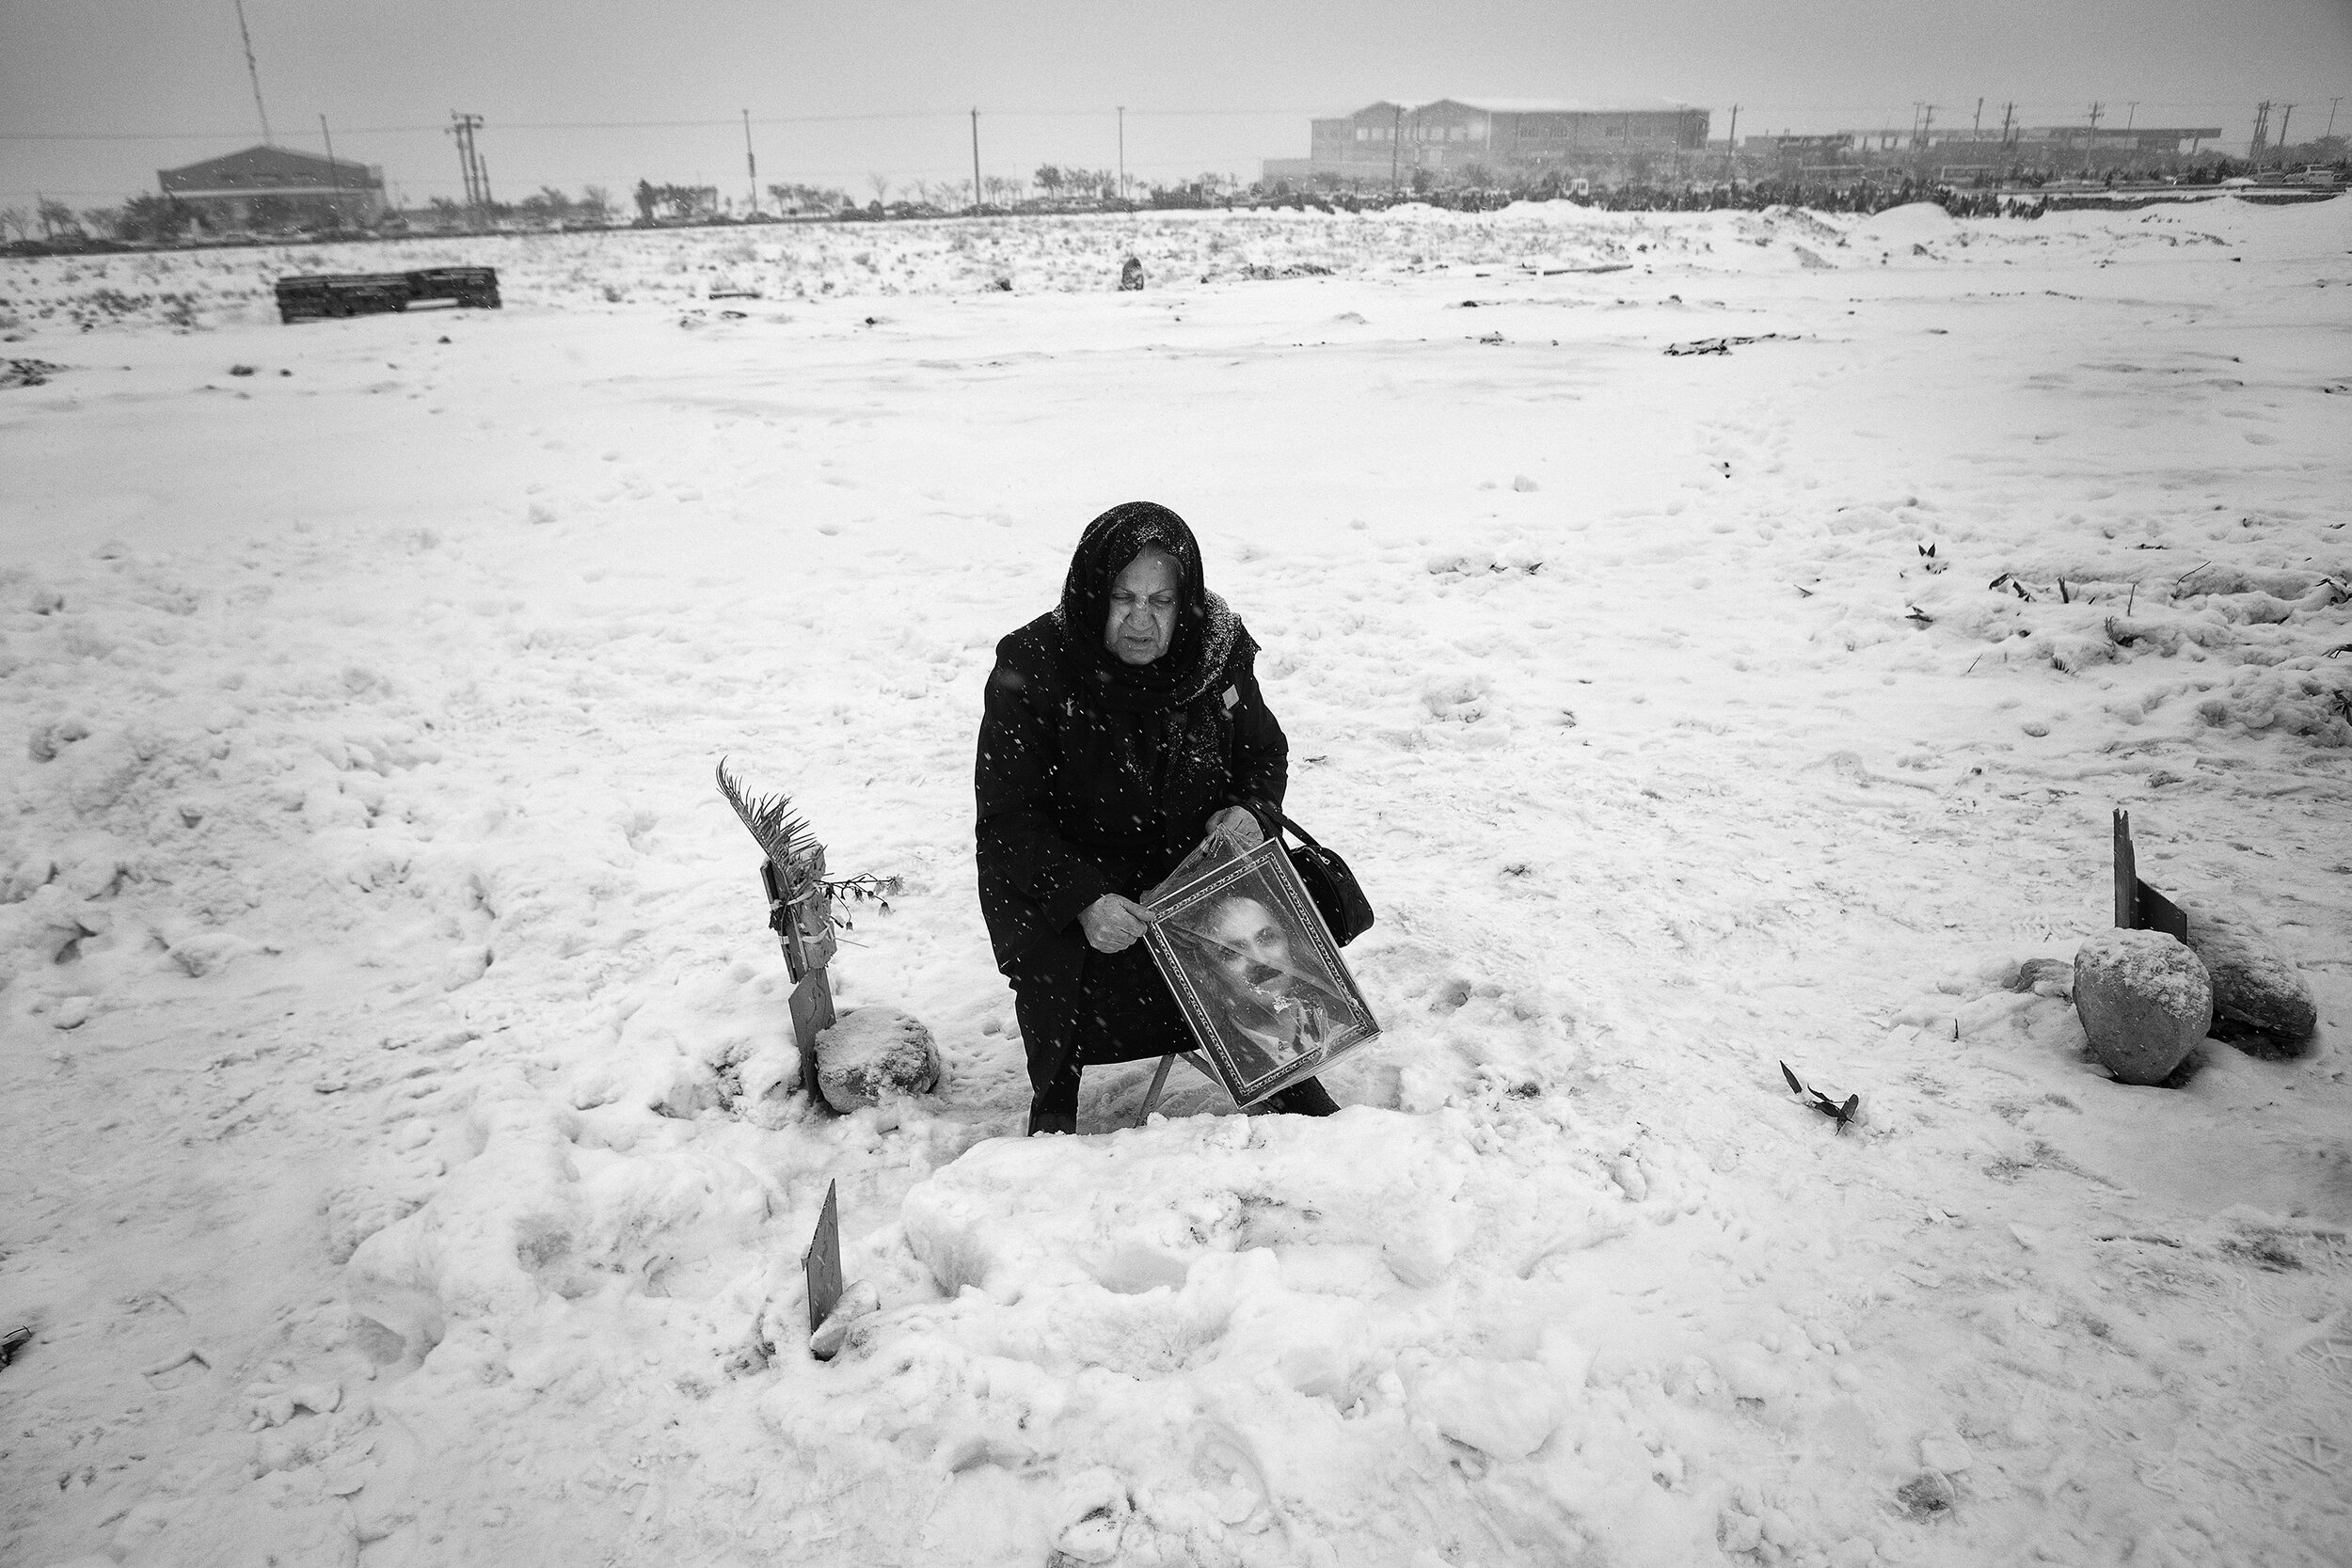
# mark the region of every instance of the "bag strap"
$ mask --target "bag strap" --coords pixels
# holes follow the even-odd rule
[[[1245,803],[1246,807],[1261,818],[1262,829],[1267,818],[1294,834],[1308,847],[1320,850],[1322,847],[1314,837],[1270,802],[1253,800]]]

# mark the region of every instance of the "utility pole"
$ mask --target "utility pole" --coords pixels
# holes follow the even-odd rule
[[[755,157],[754,153],[748,111],[746,107],[742,112],[747,165],[747,173],[750,183],[752,210],[755,214],[758,211],[759,191],[756,173]]]
[[[453,124],[449,132],[454,138],[459,157],[466,207],[470,210],[477,205],[472,160],[466,142],[469,130],[466,118],[453,111],[452,115]]]
[[[468,207],[478,214],[490,204],[490,197],[486,170],[479,157],[474,133],[485,123],[481,116],[472,114],[462,114],[453,111],[450,133],[456,139]]]
[[[2014,105],[2012,101],[2005,103],[2001,137],[2004,144],[2009,143]]]
[[[2288,130],[2295,103],[2284,104],[2277,146],[2282,151],[2291,145]]]
[[[981,179],[977,124],[977,111],[975,105],[971,110],[971,126],[973,163],[973,182],[975,195],[974,207],[977,214],[981,205]]]
[[[1393,105],[1394,113],[1391,138],[1391,184],[1392,196],[1401,186],[1400,173],[1402,105]]]
[[[2332,137],[2334,120],[2336,117],[2337,106],[2342,103],[2342,97],[2330,98],[2330,111],[2324,137]]]
[[[2099,121],[2105,112],[2105,104],[2099,101],[2090,103],[2089,117],[2090,128],[2085,146],[2084,176],[2087,181],[2091,170],[2096,150],[2096,135]]]
[[[2126,129],[2130,130],[2136,122],[2136,113],[2137,101],[2128,101],[2127,123]]]
[[[1117,107],[1118,122],[1118,192],[1122,202],[1126,198],[1126,177],[1124,169],[1123,104]]]
[[[1736,128],[1740,106],[1736,102],[1731,108],[1729,128],[1726,140],[1726,170],[1727,182],[1736,185],[1736,165],[1737,148]]]
[[[1982,112],[1985,100],[1980,96],[1977,102],[1974,119],[1972,125],[1972,139],[1980,139]]]
[[[264,145],[274,145],[258,75],[258,68],[243,7],[242,0],[235,0],[235,8],[254,97],[263,134]]]
[[[330,166],[330,178],[335,194],[333,211],[337,228],[342,227],[342,213],[341,196],[340,167],[336,165],[332,149],[331,132],[326,116],[321,112],[319,119],[327,159]]]
[[[2271,101],[2262,101],[2257,105],[2249,155],[2249,161],[2257,160],[2266,146],[2266,130],[2272,104]]]

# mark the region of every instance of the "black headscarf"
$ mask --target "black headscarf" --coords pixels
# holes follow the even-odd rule
[[[1200,698],[1221,675],[1234,644],[1239,623],[1222,599],[1205,589],[1198,543],[1181,516],[1162,505],[1142,501],[1122,503],[1099,515],[1088,526],[1075,550],[1055,615],[1070,663],[1082,676],[1092,706],[1136,713],[1180,709]],[[1129,665],[1105,644],[1111,590],[1118,577],[1145,548],[1163,548],[1177,563],[1179,601],[1168,650],[1148,665]]]

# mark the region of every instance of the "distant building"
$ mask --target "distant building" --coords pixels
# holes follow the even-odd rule
[[[1952,170],[2072,166],[2090,163],[2130,166],[2191,155],[2221,135],[2219,128],[2094,128],[2088,126],[2012,127],[2006,131],[1973,127],[1933,128],[1888,128],[1801,135],[1758,135],[1743,138],[1740,151],[1749,157],[1774,157],[1799,166],[1859,166],[1855,160],[1880,164],[1923,163]]]
[[[382,167],[325,157],[266,144],[157,174],[162,194],[195,214],[208,228],[230,230],[288,227],[362,226],[373,222],[385,207]]]
[[[2164,157],[2196,153],[2201,142],[2218,140],[2221,128],[2129,128],[2077,126],[2034,127],[2018,134],[2014,139],[2127,160],[2136,157]]]
[[[1751,135],[1742,139],[1740,150],[1750,156],[1776,156],[1787,159],[1819,163],[1839,161],[1855,147],[1853,132],[1817,135]]]
[[[1495,99],[1440,100],[1418,103],[1382,100],[1343,118],[1312,119],[1309,158],[1264,160],[1264,179],[1381,187],[1422,182],[1457,182],[1482,175],[1499,181],[1570,171],[1629,175],[1660,172],[1680,153],[1705,150],[1710,111],[1663,100],[1599,103]]]

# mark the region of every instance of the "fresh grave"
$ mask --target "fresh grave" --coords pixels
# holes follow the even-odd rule
[[[2077,952],[2071,988],[2092,1054],[2123,1084],[2166,1085],[2225,1015],[2232,1042],[2259,1053],[2292,1056],[2310,1050],[2316,1019],[2310,991],[2299,973],[2244,912],[2210,902],[2193,903],[2194,916],[2138,878],[2128,813],[2119,808],[2113,816],[2115,930],[2095,934]]]
[[[749,796],[723,762],[716,768],[721,793],[768,856],[760,870],[771,928],[777,932],[794,986],[787,1008],[800,1070],[789,1080],[772,1070],[759,1076],[750,1096],[754,1101],[794,1088],[837,1112],[876,1106],[892,1098],[929,1093],[938,1083],[941,1063],[930,1033],[920,1022],[891,1008],[869,1006],[836,1015],[828,969],[837,946],[832,913],[836,903],[873,900],[885,911],[898,881],[866,874],[834,880],[825,877],[825,852],[785,795]]]

